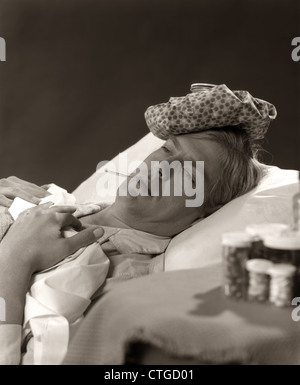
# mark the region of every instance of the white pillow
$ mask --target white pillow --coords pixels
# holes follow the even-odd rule
[[[235,199],[207,218],[195,224],[172,239],[165,253],[165,271],[182,269],[197,268],[211,264],[221,260],[221,233],[236,230],[244,230],[248,224],[277,222],[290,224],[292,217],[292,195],[298,191],[298,172],[294,170],[284,170],[274,166],[268,166],[268,172],[259,185],[249,193]],[[117,156],[109,163],[100,169],[84,182],[73,192],[78,203],[89,202],[101,202],[114,203],[117,186],[111,188],[108,196],[104,196],[97,186],[99,179],[105,175],[105,169],[114,169],[118,171],[123,166],[118,162],[126,152],[129,165],[133,161],[142,162],[149,154],[161,146],[165,142],[149,133],[139,141]],[[110,178],[116,178],[112,174]]]
[[[127,156],[128,164],[129,165],[133,162],[141,163],[144,159],[154,151],[161,147],[164,141],[156,137],[151,133],[149,133],[133,145],[113,158],[110,162],[100,168],[90,177],[79,186],[73,193],[75,196],[78,203],[93,202],[102,202],[113,203],[115,199],[117,187],[115,188],[110,188],[108,195],[104,195],[102,190],[96,187],[99,186],[99,181],[105,174],[105,170],[108,169],[112,170],[113,168],[117,171],[122,171],[122,165],[119,161],[124,155]],[[115,176],[111,174],[107,175],[112,180],[116,180]],[[120,183],[122,182],[122,178],[120,178]],[[112,182],[111,186],[113,186]]]
[[[271,222],[284,223],[290,225],[292,221],[292,196],[299,190],[298,177],[298,172],[294,170],[285,170],[272,166],[268,166],[268,173],[257,187],[248,193],[231,201],[209,217],[205,219],[184,231],[172,239],[165,253],[165,271],[182,269],[197,268],[221,261],[221,234],[229,231],[244,230],[247,225],[257,223],[273,223]]]

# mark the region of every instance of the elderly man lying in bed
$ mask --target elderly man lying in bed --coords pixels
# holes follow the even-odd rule
[[[169,196],[138,196],[117,194],[115,203],[93,215],[84,217],[80,221],[72,216],[76,208],[43,205],[30,210],[19,217],[9,230],[0,245],[0,293],[6,304],[6,316],[0,328],[0,362],[5,364],[20,363],[21,326],[23,323],[26,337],[30,337],[32,332],[38,342],[46,338],[58,342],[58,334],[62,340],[62,330],[45,336],[45,331],[30,322],[35,316],[29,316],[33,300],[41,307],[39,317],[60,314],[71,324],[77,321],[93,299],[104,289],[110,290],[115,281],[127,279],[151,273],[155,268],[156,256],[161,255],[167,247],[171,237],[191,226],[197,219],[206,217],[231,200],[251,190],[260,180],[264,172],[264,166],[256,160],[256,150],[252,148],[247,131],[234,127],[224,127],[193,133],[171,135],[164,145],[148,157],[145,162],[148,166],[154,161],[204,161],[204,201],[200,207],[187,207],[185,193],[177,197],[172,190]],[[24,185],[24,190],[32,191],[32,199],[41,198],[42,191],[38,188],[23,182],[18,182]],[[56,298],[59,304],[57,309],[53,303],[45,303],[49,296],[42,297],[45,286],[51,289],[51,299]],[[72,233],[65,237],[63,231],[71,226],[76,230],[77,234]],[[1,191],[6,197],[13,198],[14,192],[6,188]],[[54,362],[47,358],[43,360],[40,355],[34,363],[43,363]],[[67,295],[63,301],[61,297],[65,289]],[[76,309],[69,306],[73,299]],[[175,175],[170,173],[170,183]],[[53,293],[53,289],[57,285],[57,293]],[[66,258],[80,248],[72,257]],[[64,280],[55,279],[55,274]],[[134,178],[135,172],[127,178]],[[87,279],[92,282],[87,286]],[[24,305],[26,301],[24,320]]]

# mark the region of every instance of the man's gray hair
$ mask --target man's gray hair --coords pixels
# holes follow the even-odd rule
[[[249,141],[249,138],[246,132],[238,127],[231,126],[206,131],[207,137],[222,146],[226,151],[219,153],[219,167],[221,171],[217,178],[213,178],[214,182],[209,188],[207,194],[207,204],[210,209],[214,210],[226,204],[235,198],[248,192],[255,187],[266,173],[266,166],[258,160],[260,148],[260,144]]]

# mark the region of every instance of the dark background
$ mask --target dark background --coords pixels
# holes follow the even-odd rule
[[[278,111],[278,118],[271,124],[265,143],[266,152],[264,162],[284,168],[300,168],[300,126],[300,62],[293,62],[291,58],[293,37],[300,36],[300,0],[64,0],[0,0],[0,36],[5,38],[7,46],[7,61],[0,64],[0,178],[15,175],[38,184],[53,182],[71,190],[95,171],[98,162],[109,159],[135,142],[148,132],[143,113],[149,105],[165,102],[172,96],[186,95],[192,82],[224,83],[231,89],[246,89],[254,96],[274,103]]]

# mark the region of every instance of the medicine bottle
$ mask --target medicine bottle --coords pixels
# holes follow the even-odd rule
[[[289,226],[285,224],[279,223],[261,223],[257,224],[251,224],[246,227],[245,231],[249,234],[253,236],[251,259],[258,259],[265,258],[265,249],[263,243],[264,238],[268,236],[274,235],[275,236],[280,235],[289,230]]]
[[[246,264],[250,256],[252,241],[252,236],[251,236],[245,232],[229,232],[222,234],[222,265],[223,285],[224,295],[237,299],[246,299],[247,295],[247,277]]]

